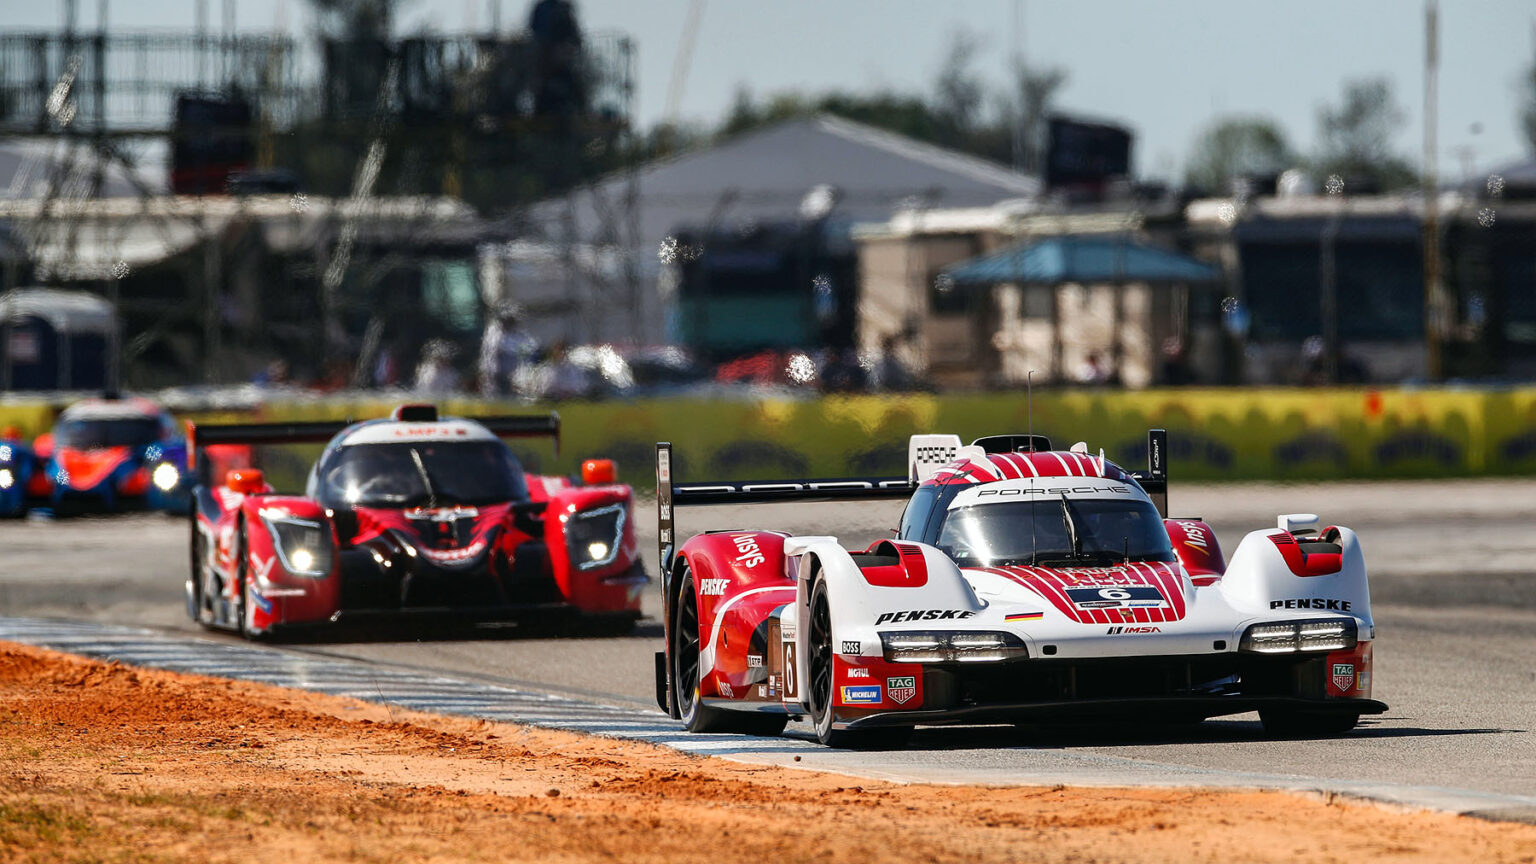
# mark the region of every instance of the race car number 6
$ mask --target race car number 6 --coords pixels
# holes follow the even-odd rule
[[[1131,593],[1121,588],[1102,588],[1097,592],[1101,598],[1109,600],[1127,600],[1131,598]]]

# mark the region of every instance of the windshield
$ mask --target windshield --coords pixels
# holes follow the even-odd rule
[[[993,503],[956,508],[947,513],[936,544],[962,566],[1041,565],[1098,565],[1123,561],[1174,561],[1168,534],[1156,509],[1147,501],[1054,498],[1040,501]]]
[[[344,446],[326,464],[320,487],[320,501],[330,507],[404,507],[474,505],[520,500],[528,497],[521,468],[506,447],[496,440],[456,443],[419,442]]]
[[[159,439],[160,423],[155,417],[131,417],[127,418],[72,420],[61,422],[54,432],[54,446],[73,449],[94,449],[121,446],[138,446],[150,444]]]

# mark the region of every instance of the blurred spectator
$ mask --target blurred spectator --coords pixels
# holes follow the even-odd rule
[[[1103,361],[1102,355],[1095,351],[1088,354],[1083,364],[1077,372],[1076,378],[1079,383],[1094,385],[1109,383],[1112,378],[1112,372]]]
[[[1189,363],[1187,350],[1183,339],[1177,336],[1170,336],[1162,343],[1162,383],[1172,386],[1183,386],[1193,382],[1193,374]]]
[[[353,368],[349,361],[339,356],[326,361],[318,386],[320,390],[328,392],[347,390],[351,385]]]
[[[498,308],[497,313],[483,333],[478,363],[479,385],[482,394],[489,397],[498,396],[513,391],[515,377],[523,366],[533,362],[538,353],[538,342],[522,328],[521,311],[515,304],[507,304]]]
[[[851,347],[840,352],[833,353],[823,365],[820,374],[822,390],[826,392],[845,393],[860,391],[866,388],[866,378],[865,373],[859,362],[857,351]]]
[[[1301,383],[1306,386],[1327,386],[1333,384],[1353,384],[1364,383],[1368,377],[1366,368],[1359,360],[1341,351],[1338,356],[1337,367],[1330,373],[1325,339],[1314,335],[1303,341],[1302,349]]]
[[[582,48],[582,35],[573,4],[568,0],[538,0],[531,9],[528,28],[533,38],[535,54],[534,113],[539,116],[580,114],[585,110],[585,96],[580,71]]]
[[[453,393],[459,388],[459,375],[452,363],[454,351],[451,345],[443,340],[434,339],[428,341],[423,347],[421,360],[416,370],[415,381],[415,390],[422,393],[436,395]]]
[[[549,370],[548,382],[544,395],[549,398],[556,399],[580,398],[586,396],[591,388],[591,383],[588,371],[575,363],[571,357],[568,345],[563,340],[552,344],[547,362]]]
[[[915,389],[915,377],[900,358],[898,337],[894,334],[889,334],[882,338],[880,354],[872,366],[869,377],[869,389],[878,392],[903,392]]]
[[[380,389],[395,388],[399,383],[399,365],[393,349],[388,346],[383,346],[377,353],[374,364],[371,378],[373,386]]]
[[[273,360],[261,371],[254,376],[253,383],[259,386],[279,386],[289,383],[289,370],[285,359],[279,358]]]

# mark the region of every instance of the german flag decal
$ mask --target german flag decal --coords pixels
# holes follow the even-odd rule
[[[1004,620],[1009,622],[1018,621],[1040,620],[1043,616],[1043,612],[1036,612],[1018,613],[1006,615]]]

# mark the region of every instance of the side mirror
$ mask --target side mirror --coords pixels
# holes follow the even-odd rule
[[[614,462],[608,459],[590,459],[583,462],[581,468],[581,477],[584,485],[594,485],[611,484],[616,481],[616,470]]]
[[[242,468],[229,471],[226,476],[226,487],[233,492],[245,495],[259,493],[265,489],[266,485],[262,471],[254,468]]]

